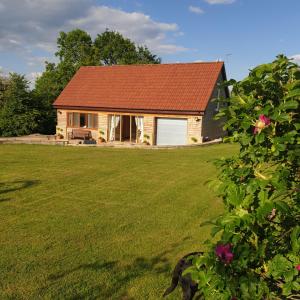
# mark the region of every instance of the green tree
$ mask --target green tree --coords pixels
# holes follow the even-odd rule
[[[138,46],[137,49],[137,59],[136,64],[159,64],[161,63],[161,59],[154,54],[151,53],[149,49],[145,46]]]
[[[90,35],[84,31],[79,29],[75,29],[67,33],[63,32],[60,32],[57,42],[58,51],[54,54],[59,58],[59,62],[56,70],[59,74],[60,80],[63,87],[66,85],[76,72],[81,66],[98,65],[94,57],[94,49],[92,40]]]
[[[54,63],[50,63],[46,62],[46,68],[42,76],[37,78],[35,83],[35,87],[32,93],[32,95],[35,100],[37,109],[41,112],[41,114],[38,128],[38,132],[45,134],[51,134],[55,131],[56,117],[56,113],[52,106],[54,100],[58,97],[60,92],[63,90],[64,86],[63,81],[59,76],[60,73],[57,71],[57,67]]]
[[[5,76],[1,76],[0,74],[0,110],[3,105],[3,95],[5,90],[7,89],[8,85],[8,78],[5,77]]]
[[[33,100],[29,87],[28,81],[22,76],[15,73],[11,73],[9,79],[8,85],[3,94],[3,104],[0,110],[0,134],[3,136],[14,136],[30,134],[37,129],[39,120],[40,112],[35,108],[36,104]]]
[[[247,300],[276,299],[298,299],[300,291],[300,116],[299,112],[300,94],[300,68],[285,56],[279,55],[275,61],[254,68],[247,78],[239,82],[231,81],[226,84],[233,86],[231,98],[222,100],[228,105],[217,116],[227,118],[225,129],[233,133],[226,140],[239,144],[240,150],[237,156],[228,159],[218,160],[217,165],[221,171],[219,178],[213,185],[218,187],[218,194],[222,197],[225,207],[225,213],[213,222],[212,237],[219,233],[218,242],[208,242],[209,250],[205,255],[193,260],[194,266],[189,270],[193,278],[197,281],[205,299],[243,299]]]
[[[109,65],[124,64],[157,64],[161,62],[160,58],[150,52],[147,47],[139,46],[137,47],[131,40],[123,37],[120,33],[113,31],[107,30],[101,34],[98,34],[96,38],[94,43],[95,51],[95,56],[99,64]]]

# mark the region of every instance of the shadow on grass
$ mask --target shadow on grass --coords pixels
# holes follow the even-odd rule
[[[5,182],[0,182],[0,197],[3,195],[7,194],[7,193],[19,191],[36,185],[41,181],[37,180],[19,180],[17,181]],[[10,198],[0,198],[0,204],[2,202],[8,201],[13,199]]]
[[[164,273],[171,277],[171,271],[174,267],[168,259],[167,256],[173,253],[176,248],[181,244],[179,243],[172,245],[172,250],[165,251],[156,256],[150,258],[140,257],[135,258],[131,264],[125,265],[120,261],[95,262],[93,263],[80,265],[70,270],[56,274],[52,274],[47,279],[51,281],[50,285],[55,284],[55,280],[64,280],[64,277],[74,272],[81,270],[92,270],[98,272],[103,272],[107,273],[106,278],[107,278],[106,283],[100,281],[98,285],[89,287],[88,289],[81,293],[73,294],[69,299],[112,299],[133,300],[135,299],[128,295],[128,288],[130,288],[130,283],[136,279],[146,276],[148,274],[159,274]],[[158,291],[162,293],[164,291]]]

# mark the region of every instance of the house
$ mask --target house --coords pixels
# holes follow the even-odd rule
[[[96,140],[100,139],[110,142],[117,142],[146,143],[152,145],[182,145],[198,143],[218,138],[224,135],[220,121],[212,120],[218,109],[218,103],[211,101],[214,97],[229,97],[228,89],[220,88],[219,84],[226,79],[224,62],[203,62],[201,63],[188,63],[148,65],[89,66],[80,68],[53,104],[57,111],[57,131],[70,140],[78,130],[89,135]]]

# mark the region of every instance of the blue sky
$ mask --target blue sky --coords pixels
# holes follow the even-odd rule
[[[294,0],[117,0],[0,0],[0,68],[5,72],[13,71],[25,74],[30,80],[34,80],[43,70],[45,60],[55,61],[54,55],[57,35],[62,30],[67,31],[77,27],[88,31],[93,37],[107,28],[116,30],[140,44],[145,44],[165,62],[185,62],[225,60],[228,78],[242,79],[247,73],[248,69],[259,64],[273,60],[277,54],[282,53],[295,58],[300,62],[300,42],[299,35],[300,1]]]

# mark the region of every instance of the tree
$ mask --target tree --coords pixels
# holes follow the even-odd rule
[[[8,78],[5,77],[5,76],[1,76],[0,74],[0,110],[3,105],[3,95],[5,90],[7,89],[8,85]]]
[[[138,46],[137,51],[137,59],[136,63],[139,64],[159,64],[161,63],[161,59],[154,54],[151,53],[149,49],[145,46]]]
[[[79,29],[75,29],[67,33],[63,32],[60,32],[57,42],[58,51],[54,54],[59,58],[59,63],[57,66],[57,71],[59,74],[61,83],[63,87],[66,85],[80,67],[83,66],[98,65],[94,57],[94,52],[93,43],[90,35],[84,31]]]
[[[38,119],[40,115],[39,111],[35,107],[36,103],[32,100],[31,93],[29,90],[29,85],[27,81],[24,76],[19,75],[15,73],[11,73],[9,79],[9,83],[6,89],[3,94],[3,104],[0,110],[0,134],[3,136],[13,136],[24,135],[32,133],[38,126]]]
[[[55,132],[56,117],[56,113],[52,106],[54,99],[57,98],[64,87],[64,81],[59,77],[59,73],[55,64],[46,62],[46,68],[44,72],[41,77],[38,77],[35,83],[35,87],[33,91],[32,95],[35,100],[38,109],[41,113],[38,129],[38,132],[45,134],[50,134]]]
[[[95,51],[95,56],[97,60],[98,64],[110,65],[123,64],[156,64],[160,63],[160,59],[155,55],[151,54],[148,48],[141,46],[137,47],[132,41],[128,39],[123,37],[120,33],[113,31],[107,30],[101,34],[98,34],[96,38],[94,43]]]
[[[222,99],[227,105],[217,116],[227,118],[225,129],[233,133],[226,141],[238,143],[240,150],[237,156],[217,161],[217,165],[221,170],[219,180],[212,183],[218,187],[218,194],[222,197],[226,212],[213,223],[212,238],[219,232],[219,237],[216,242],[209,242],[209,251],[203,256],[193,259],[194,266],[189,270],[193,279],[197,281],[205,299],[298,299],[300,288],[300,136],[300,117],[299,113],[300,91],[300,68],[284,56],[280,55],[274,62],[256,67],[252,70],[247,78],[239,82],[230,81],[226,84],[233,86],[231,99]]]

